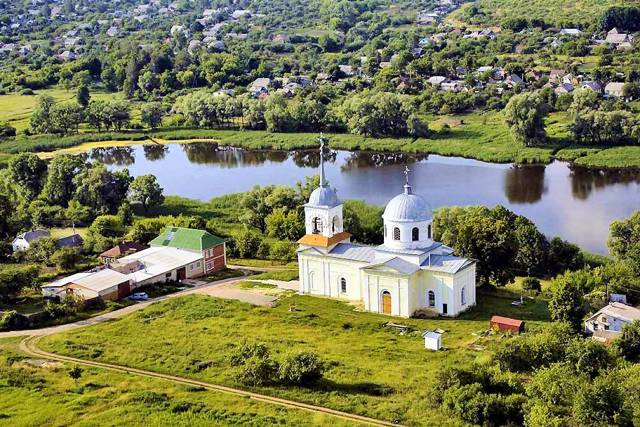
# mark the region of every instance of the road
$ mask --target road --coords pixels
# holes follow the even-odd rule
[[[77,322],[40,329],[20,331],[13,331],[0,333],[0,338],[8,337],[25,336],[20,345],[21,351],[33,357],[41,358],[122,372],[133,375],[162,379],[176,383],[197,386],[213,391],[242,396],[259,401],[272,404],[305,411],[330,415],[359,424],[382,426],[396,426],[393,423],[323,407],[234,388],[205,382],[178,376],[159,373],[130,367],[75,358],[46,352],[38,348],[36,344],[39,339],[45,336],[97,324],[119,318],[144,308],[155,302],[190,294],[204,294],[224,298],[238,299],[250,303],[269,306],[278,298],[232,287],[245,278],[232,278],[210,283],[191,281],[196,286],[179,292],[129,306],[101,315]]]

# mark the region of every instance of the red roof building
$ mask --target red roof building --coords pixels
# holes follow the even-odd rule
[[[493,316],[490,320],[490,329],[496,329],[502,331],[506,331],[518,334],[524,331],[524,321],[500,316]]]
[[[136,242],[129,241],[125,241],[104,252],[99,255],[99,259],[100,259],[102,263],[107,264],[114,262],[118,258],[149,248],[147,245],[140,244]]]

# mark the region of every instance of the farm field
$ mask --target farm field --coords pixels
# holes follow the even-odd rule
[[[28,358],[18,350],[20,338],[0,339],[0,424],[15,427],[42,425],[80,426],[85,425],[113,425],[116,420],[119,425],[144,425],[155,426],[178,425],[200,426],[221,425],[293,425],[306,426],[331,424],[337,426],[348,425],[341,420],[334,417],[271,405],[242,397],[206,390],[192,386],[176,384],[163,380],[147,378],[95,368],[83,367],[82,375],[76,384],[67,374],[74,364],[54,362],[50,365],[36,366],[38,361]]]
[[[525,307],[513,307],[510,302],[520,295],[504,289],[498,294],[481,294],[476,308],[456,319],[400,319],[357,311],[350,304],[321,298],[293,295],[283,297],[274,308],[256,307],[243,303],[200,296],[187,296],[155,304],[139,312],[116,321],[81,330],[45,338],[38,344],[43,350],[86,359],[119,364],[189,377],[213,383],[239,387],[236,377],[239,369],[229,362],[235,348],[245,343],[261,343],[267,346],[275,358],[279,359],[292,352],[316,351],[329,367],[324,378],[313,388],[268,386],[251,389],[263,393],[409,425],[451,425],[453,421],[430,405],[435,372],[445,367],[466,365],[489,356],[487,349],[500,338],[479,336],[487,329],[489,316],[496,313],[522,318],[532,326],[548,322],[546,303],[541,300],[527,300]],[[424,351],[421,331],[438,328],[445,330],[444,341],[445,351],[435,353]],[[414,331],[404,336],[393,328],[382,327],[389,320],[410,326]]]

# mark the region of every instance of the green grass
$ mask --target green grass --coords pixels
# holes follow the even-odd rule
[[[75,100],[76,94],[74,89],[69,90],[58,87],[45,89],[35,91],[35,95],[22,95],[15,93],[0,95],[0,122],[6,122],[21,132],[28,128],[30,117],[37,104],[38,95],[49,95],[57,102],[62,102]],[[102,91],[91,90],[91,95],[92,99],[102,100],[106,99],[121,98],[122,94],[109,93]]]
[[[626,146],[622,147],[609,148],[599,151],[589,153],[576,159],[575,162],[577,165],[597,168],[636,168],[640,167],[640,146]]]
[[[275,285],[269,284],[261,282],[253,281],[243,281],[238,284],[238,288],[247,290],[248,289],[275,289],[278,287]]]
[[[299,272],[297,269],[286,269],[288,270],[275,271],[271,271],[265,272],[251,276],[251,279],[269,280],[273,280],[288,281],[298,280],[298,276]]]
[[[51,232],[51,237],[58,239],[61,238],[73,235],[74,231],[73,227],[66,227],[64,228],[55,228],[49,229],[50,234]],[[88,232],[88,227],[75,227],[75,233],[79,234],[81,237],[85,238]]]
[[[281,261],[273,260],[249,259],[227,258],[227,264],[247,267],[264,268],[268,268],[289,269],[293,270],[298,271],[298,266],[296,261],[286,263]]]
[[[517,295],[506,289],[492,294],[480,294],[478,307],[456,319],[398,319],[371,313],[355,311],[353,307],[342,302],[321,298],[294,295],[284,296],[274,308],[256,307],[240,302],[193,295],[154,304],[146,309],[116,321],[45,338],[41,343],[41,348],[63,354],[138,367],[197,378],[215,383],[238,386],[235,377],[238,369],[230,364],[229,357],[235,347],[245,342],[261,342],[267,345],[277,359],[292,351],[316,351],[327,363],[328,369],[323,380],[312,388],[274,386],[256,388],[261,392],[388,420],[395,420],[408,425],[449,425],[456,423],[429,403],[436,371],[447,366],[465,366],[480,358],[488,357],[489,348],[501,337],[479,338],[478,333],[488,329],[488,320],[493,313],[520,318],[533,325],[549,321],[546,303],[540,300],[528,301],[524,307],[512,307],[511,302]],[[440,328],[446,331],[442,341],[447,351],[429,352],[424,349],[421,331]],[[409,325],[414,331],[406,335],[399,335],[395,329],[381,326],[390,320]],[[193,368],[201,361],[207,362],[209,368],[199,371]],[[486,351],[475,351],[470,348],[474,343],[486,347]],[[295,305],[297,311],[289,312],[290,305]]]
[[[349,425],[338,418],[273,405],[246,398],[179,384],[96,368],[82,367],[83,371],[77,386],[66,372],[75,365],[69,364],[57,364],[47,367],[35,367],[25,362],[26,357],[18,349],[19,338],[0,340],[0,425],[16,427],[29,426],[85,426],[89,425],[208,426],[214,425],[235,426],[297,425],[303,426],[330,425],[344,426]]]

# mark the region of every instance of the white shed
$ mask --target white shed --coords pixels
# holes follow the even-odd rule
[[[432,350],[437,351],[441,349],[441,338],[442,334],[434,331],[428,331],[422,334],[425,340],[425,348]]]

